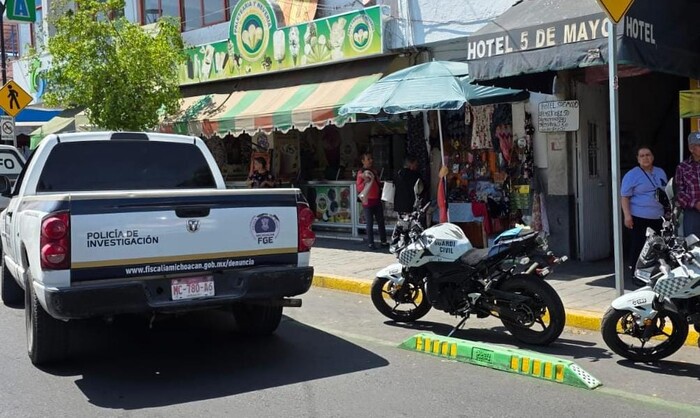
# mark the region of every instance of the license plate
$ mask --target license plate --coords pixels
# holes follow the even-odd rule
[[[213,278],[212,276],[203,276],[199,277],[193,277],[181,279],[173,279],[171,282],[171,292],[173,300],[191,299],[215,295],[215,290]]]

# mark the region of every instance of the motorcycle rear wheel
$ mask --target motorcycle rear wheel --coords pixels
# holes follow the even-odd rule
[[[681,315],[671,311],[660,310],[655,319],[657,330],[653,337],[667,337],[662,341],[656,338],[643,343],[640,339],[644,332],[644,328],[636,326],[631,311],[619,310],[609,307],[602,320],[601,327],[602,336],[606,344],[613,352],[634,362],[654,362],[669,356],[681,348],[685,342],[689,329],[688,324]],[[667,325],[668,321],[672,326],[669,332]]]
[[[397,285],[385,278],[376,277],[371,285],[371,299],[376,309],[385,316],[390,319],[399,322],[413,322],[421,318],[427,314],[431,308],[431,304],[425,295],[423,290],[420,286],[407,282],[400,286]]]
[[[522,305],[517,305],[511,308],[528,313],[523,317],[529,320],[520,322],[501,316],[501,321],[507,330],[517,339],[527,344],[536,345],[548,345],[557,339],[563,331],[566,320],[564,306],[559,296],[551,286],[538,277],[527,275],[520,275],[505,281],[498,289],[502,291],[514,293],[530,297],[530,302]]]

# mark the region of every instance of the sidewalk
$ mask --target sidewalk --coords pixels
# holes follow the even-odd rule
[[[555,268],[553,273],[546,278],[547,282],[552,285],[560,296],[567,312],[567,326],[596,330],[600,330],[600,320],[616,296],[614,274],[614,261],[609,259],[595,262],[569,261]],[[388,249],[380,247],[374,251],[369,250],[364,242],[324,238],[318,238],[311,252],[311,265],[315,267],[314,286],[324,287],[357,293],[369,294],[370,286],[377,271],[397,261],[394,255],[389,253]],[[692,329],[687,344],[696,344],[698,336]],[[628,282],[625,290],[635,290],[635,286]]]

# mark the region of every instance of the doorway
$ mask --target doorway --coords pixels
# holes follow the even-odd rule
[[[576,144],[576,199],[578,259],[585,261],[590,261],[608,258],[611,253],[611,180],[609,138],[609,124],[607,88],[601,86],[576,83],[574,89],[576,98],[579,100],[580,120],[579,130],[574,133]]]

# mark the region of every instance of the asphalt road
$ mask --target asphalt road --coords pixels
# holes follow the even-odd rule
[[[32,366],[26,355],[23,310],[0,308],[0,417],[99,417],[222,416],[251,417],[353,417],[357,416],[410,417],[522,417],[575,416],[656,417],[700,416],[700,352],[697,347],[686,347],[667,360],[655,365],[633,365],[608,351],[596,333],[567,329],[558,342],[543,351],[574,361],[604,383],[603,387],[590,391],[399,349],[397,344],[419,331],[446,334],[455,321],[447,315],[432,312],[412,329],[385,321],[366,296],[312,288],[301,309],[288,309],[278,332],[272,338],[247,339],[232,332],[236,325],[226,312],[204,312],[156,321],[151,330],[141,318],[120,318],[110,326],[101,321],[84,322],[74,329],[72,339],[80,343],[73,359],[60,366],[42,370]],[[516,343],[496,321],[472,319],[457,337],[516,347]]]

